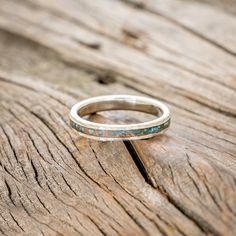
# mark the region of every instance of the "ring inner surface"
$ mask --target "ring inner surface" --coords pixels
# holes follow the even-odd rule
[[[77,113],[78,113],[78,115],[82,117],[83,116],[89,115],[97,112],[113,110],[125,110],[138,111],[154,115],[159,117],[160,116],[163,114],[162,110],[158,107],[154,105],[150,104],[141,103],[132,101],[119,101],[115,100],[117,101],[105,101],[88,104],[80,108]]]

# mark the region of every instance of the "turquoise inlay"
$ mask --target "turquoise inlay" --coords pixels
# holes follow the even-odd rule
[[[109,133],[109,135],[115,136],[118,135],[123,135],[127,133],[127,131],[123,130],[110,130]]]
[[[148,128],[143,129],[129,130],[110,130],[109,133],[110,136],[125,135],[129,134],[130,133],[135,135],[151,133],[154,133],[158,131],[162,128],[159,124],[158,126],[156,126]]]
[[[114,131],[113,133],[116,135],[120,135],[124,134],[124,131]]]
[[[103,130],[98,130],[98,136],[102,137],[103,135]]]
[[[170,121],[168,121],[163,124],[156,126],[148,128],[141,129],[129,130],[110,130],[108,131],[108,135],[112,137],[117,136],[128,135],[132,134],[136,135],[140,135],[144,134],[153,133],[160,131],[170,125]],[[97,130],[97,136],[102,137],[104,136],[104,131],[102,130]],[[94,129],[88,129],[88,133],[91,135],[93,135],[95,131]]]
[[[88,129],[89,134],[91,135],[95,132],[94,131],[93,129]]]
[[[144,134],[145,133],[148,133],[150,131],[148,130],[150,129],[147,128],[143,129]]]
[[[139,134],[143,132],[143,130],[132,130],[132,133],[135,134]]]
[[[80,126],[79,129],[79,131],[84,133],[84,127]]]
[[[160,130],[161,126],[159,125],[157,126],[156,126],[149,128],[144,129],[144,132],[147,133],[153,133],[159,130]]]
[[[76,123],[72,121],[71,124],[72,128],[77,129],[78,125]]]
[[[122,135],[127,133],[127,131],[123,130],[119,131],[117,131],[117,135],[118,134]]]
[[[108,132],[109,136],[113,136],[114,135],[114,131],[110,130]]]

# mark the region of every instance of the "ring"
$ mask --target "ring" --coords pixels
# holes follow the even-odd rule
[[[169,128],[170,122],[170,112],[167,106],[158,100],[139,96],[123,95],[108,95],[106,96],[102,96],[90,98],[82,101],[78,103],[73,106],[70,112],[70,121],[71,127],[77,130],[79,134],[87,138],[90,138],[102,141],[127,140],[131,140],[144,139],[152,137],[161,133]],[[141,123],[124,125],[118,124],[102,124],[90,121],[83,118],[85,116],[101,111],[106,111],[109,110],[127,110],[138,111],[148,113],[158,117],[153,120]]]

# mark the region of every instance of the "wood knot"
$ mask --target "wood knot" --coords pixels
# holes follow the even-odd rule
[[[131,28],[133,29],[127,28],[122,28],[122,33],[124,37],[124,42],[129,45],[135,48],[142,49],[143,51],[146,47],[146,46],[141,36],[143,36],[144,33],[142,31],[138,30]]]
[[[101,44],[99,42],[93,41],[87,41],[77,40],[78,43],[84,46],[95,50],[99,50],[101,48]]]
[[[96,79],[96,80],[99,84],[106,85],[116,82],[115,76],[111,73],[109,72],[105,72],[107,73],[99,74]]]
[[[144,9],[145,7],[144,1],[140,0],[135,0],[134,2],[133,0],[131,4],[133,5],[133,7],[140,9]]]

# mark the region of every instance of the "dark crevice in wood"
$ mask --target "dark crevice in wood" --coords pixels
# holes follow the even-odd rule
[[[232,87],[228,86],[228,85],[221,81],[217,81],[213,78],[202,74],[197,71],[195,71],[184,66],[175,62],[174,62],[160,58],[158,58],[152,55],[148,54],[144,51],[139,49],[140,48],[135,47],[135,49],[147,55],[151,58],[157,61],[170,65],[179,69],[181,69],[192,74],[208,80],[217,84],[224,86],[229,89],[232,90]],[[116,38],[108,34],[101,31],[99,31],[83,23],[83,27],[84,27],[89,30],[94,31],[100,35],[107,37],[112,40],[121,43],[123,43],[123,41]],[[124,28],[122,31],[125,35],[132,38],[133,39],[138,40],[139,38],[139,36],[135,33],[131,31]],[[165,50],[167,49],[163,47],[162,47],[161,48]],[[182,55],[186,57],[183,53]]]
[[[33,91],[37,91],[36,92],[38,91],[32,87],[27,85],[20,82],[10,80],[9,78],[5,78],[1,76],[0,75],[0,80],[5,81],[3,82],[8,83],[19,86],[26,89]],[[12,33],[14,35],[18,35],[11,32],[8,33]],[[4,29],[0,29],[1,30],[2,30]],[[5,31],[8,32],[7,30]],[[26,37],[25,39],[27,39]],[[29,41],[31,41],[30,39]]]
[[[9,144],[11,149],[13,153],[17,163],[19,163],[18,157],[17,156],[16,151],[10,139],[10,138],[2,125],[0,125],[1,128],[4,134],[7,139],[8,143]]]
[[[214,235],[219,236],[221,235],[212,225],[207,222],[200,216],[196,214],[192,210],[187,208],[179,202],[173,198],[171,194],[166,190],[165,186],[161,185],[158,185],[158,182],[157,184],[157,188],[173,206],[177,209],[190,220],[204,233],[202,234],[207,234],[211,233]],[[180,186],[177,187],[180,189],[181,189]],[[181,190],[182,191],[181,192],[185,193]],[[187,195],[186,197],[188,197]]]
[[[152,209],[151,209],[139,199],[130,193],[116,180],[114,176],[111,176],[116,183],[130,196],[135,199],[145,208],[149,211],[152,211]],[[162,232],[162,231],[156,222],[154,221],[146,215],[143,213],[141,214],[144,214],[146,218],[155,224],[158,229],[160,229],[160,232],[164,233]],[[125,207],[114,197],[113,197],[118,204],[127,212],[129,210],[124,209]],[[167,224],[169,223],[167,222],[163,219],[158,214],[154,213],[158,218]],[[131,218],[136,221],[134,222],[140,226],[133,217]],[[109,174],[104,170],[103,166],[102,168],[107,175]],[[108,208],[110,207],[105,203]],[[102,165],[99,162],[100,166]],[[131,217],[129,213],[128,215]],[[166,234],[162,234],[164,235]]]
[[[87,228],[82,224],[84,223],[80,221],[76,215],[74,215],[74,216],[79,224],[86,232],[91,233],[88,228]],[[69,213],[68,211],[67,214],[70,220],[72,220],[72,217]]]
[[[204,185],[208,193],[208,194],[211,198],[214,203],[214,204],[222,214],[223,210],[221,206],[219,204],[217,200],[209,188],[209,187],[205,181],[202,181],[202,182]]]
[[[58,165],[59,166],[64,170],[69,173],[59,162],[55,159],[54,155],[51,151],[50,146],[49,147],[50,142],[48,142],[42,139],[41,135],[38,133],[38,129],[36,129],[33,125],[32,127],[33,129],[36,134],[41,138],[43,142],[46,146],[48,152],[51,157]],[[52,163],[45,159],[38,149],[36,144],[35,144],[34,140],[31,136],[31,135],[27,130],[23,128],[24,131],[28,136],[36,150],[42,159],[46,162],[51,165]],[[17,114],[16,114],[11,111],[11,109],[8,109],[8,110],[15,118],[16,119],[21,123],[21,122],[25,123],[23,121],[18,118]],[[25,108],[28,112],[29,110],[25,105],[18,101],[16,101],[20,106]],[[65,164],[67,166],[70,168],[72,167],[70,166],[65,162],[63,157],[62,156],[62,160]],[[46,106],[45,109],[46,110],[47,110]],[[72,138],[73,144],[74,142]],[[45,136],[47,135],[46,133]],[[28,155],[27,152],[26,154]]]
[[[165,99],[163,99],[163,97],[154,96],[154,95],[144,91],[141,89],[134,87],[134,86],[124,82],[125,81],[120,81],[120,83],[124,85],[126,87],[131,89],[144,95],[146,95],[150,97],[150,96],[157,99],[161,99],[160,100],[165,102],[178,108],[183,109],[183,110],[193,114],[199,116],[199,114],[182,106],[178,104]]]
[[[6,179],[4,181],[8,191],[8,195],[10,199],[13,204],[14,205],[15,205],[14,201],[12,197],[12,191],[9,184],[8,183]]]
[[[140,39],[139,38],[139,34],[131,30],[124,28],[123,27],[122,32],[126,37],[136,40]],[[105,35],[109,37],[109,36],[112,37],[110,35]]]
[[[31,141],[32,144],[36,151],[39,156],[40,157],[41,157],[43,161],[44,161],[50,165],[52,164],[47,160],[45,158],[41,153],[36,144],[30,133],[28,132],[24,129],[23,129],[28,136]],[[45,144],[47,146],[47,150],[49,150],[49,146],[48,148],[46,141]],[[52,156],[52,153],[49,154]]]
[[[187,208],[186,210],[184,205],[182,208],[181,204],[180,204],[173,199],[172,198],[166,191],[164,187],[161,187],[157,186],[157,188],[172,205],[179,211],[194,223],[202,232],[207,233],[212,233],[216,235],[220,235],[214,228],[213,226],[212,226],[207,222],[199,216],[192,212],[189,213],[189,211]],[[142,173],[143,172],[142,167],[143,169],[143,165],[138,155],[132,145],[129,141],[125,141],[125,145],[127,142],[129,147],[127,148],[130,154],[138,168],[144,178],[146,182],[150,184],[150,182],[146,172]],[[141,201],[135,197],[125,190],[127,193],[139,201]],[[136,164],[136,160],[140,163],[141,162],[141,171],[139,164]],[[132,148],[130,153],[129,149],[130,146],[130,144]],[[143,204],[145,203],[140,202],[148,209],[150,209]],[[116,182],[120,185],[116,180],[114,177],[115,182]],[[135,158],[132,157],[135,156]]]
[[[113,198],[117,203],[125,212],[134,222],[135,224],[139,226],[142,231],[147,235],[149,235],[148,231],[144,228],[142,224],[131,214],[132,213],[128,211],[119,201],[116,197],[113,197]]]
[[[24,210],[29,217],[31,217],[31,215],[29,211],[25,205],[23,203],[22,198],[21,200],[22,196],[20,199],[20,203],[22,207],[23,210],[24,208]]]
[[[92,223],[102,235],[108,235],[100,226],[89,214],[86,214],[77,210],[78,209],[74,209],[84,216],[86,216]],[[87,232],[89,230],[87,229],[83,226],[83,222],[80,222],[77,216],[75,214],[75,217],[79,223]]]
[[[2,212],[0,212],[0,214],[1,218],[2,218],[9,228],[11,228],[10,224],[8,223],[10,223],[9,220],[7,220],[4,216]]]
[[[46,147],[46,151],[47,150],[50,157],[58,166],[67,172],[70,173],[66,168],[57,161],[55,156],[51,150],[50,145],[53,146],[53,144],[51,144],[49,139],[47,140],[45,140],[41,138]],[[71,165],[70,167],[64,160],[63,157],[62,157],[59,155],[61,157],[62,163],[63,161],[65,165],[71,169]],[[37,130],[38,129],[36,129],[33,127],[35,133],[39,135],[40,138],[40,135]],[[50,165],[52,165],[52,163],[48,161],[45,161]],[[43,161],[45,159],[44,157]]]
[[[73,193],[73,194],[77,196],[79,195],[75,192],[77,191],[74,191],[72,187],[68,182],[63,174],[61,172],[61,175],[64,181],[69,188]]]
[[[35,204],[28,195],[29,194],[25,193],[25,196],[28,200],[32,206],[37,212],[38,210],[38,206],[37,208]],[[19,194],[20,198],[24,199],[22,198],[24,197],[20,195],[20,193]],[[20,191],[18,187],[17,186],[18,192],[21,192]],[[27,205],[28,205],[28,204],[26,201]]]
[[[219,49],[231,55],[232,56],[236,57],[236,52],[233,51],[229,49],[223,45],[199,32],[185,25],[174,18],[171,17],[161,12],[156,10],[156,9],[154,10],[149,7],[144,3],[144,5],[142,9],[154,15],[157,15],[161,17],[179,27],[190,33],[195,36],[209,43]],[[136,4],[133,3],[135,2],[128,0],[129,1],[123,0],[118,0],[128,5],[136,7]]]
[[[193,111],[193,110],[188,109],[180,104],[181,103],[176,103],[170,100],[164,99],[163,97],[159,97],[155,95],[148,92],[146,92],[142,89],[134,87],[134,86],[129,83],[125,82],[128,81],[129,81],[130,77],[127,77],[119,73],[115,72],[111,71],[113,72],[108,72],[114,74],[115,77],[121,76],[125,79],[119,80],[117,78],[116,82],[126,87],[144,95],[150,96],[154,98],[159,99],[167,103],[183,110],[194,115],[200,116],[204,116],[203,115]],[[208,104],[201,102],[188,96],[184,95],[181,92],[179,95],[191,100],[214,111],[215,111],[227,116],[229,114],[230,117],[236,117],[236,114],[234,114],[219,108],[213,107]],[[97,68],[97,69],[91,72],[91,68],[89,71],[88,66],[84,65],[82,67],[82,64],[80,68],[88,72],[93,73],[96,75],[97,73],[101,73],[101,71],[105,71],[106,74],[107,72],[107,71]],[[170,86],[176,89],[177,92],[180,88],[179,88],[172,85]],[[206,124],[200,120],[197,120],[200,122],[204,124]],[[218,127],[213,127],[221,131],[223,130],[216,128]],[[210,118],[206,116],[205,116],[208,120]],[[71,65],[74,65],[74,63],[71,63]],[[65,61],[64,61],[65,63],[67,62]],[[145,86],[145,84],[142,85]]]
[[[23,228],[16,219],[10,211],[9,213],[11,216],[13,220],[20,229],[24,232],[26,231],[23,229]]]
[[[187,140],[190,141],[205,147],[212,150],[216,151],[220,153],[222,153],[222,150],[216,148],[210,147],[211,146],[204,144],[206,143],[200,142],[195,140],[193,141],[190,139]],[[224,151],[224,154],[226,154],[230,156],[231,158],[232,156],[232,161],[235,161],[235,155],[229,152]],[[184,137],[183,140],[186,140]],[[234,142],[233,144],[235,145]]]
[[[137,1],[132,1],[132,5],[134,8],[141,9],[139,10],[145,9],[145,2],[141,0],[135,0]],[[126,2],[126,0],[121,0],[124,2]]]
[[[37,168],[36,168],[34,163],[32,159],[30,161],[34,174],[35,179],[38,184],[41,189],[42,187],[40,181],[39,181]]]
[[[46,183],[48,188],[50,192],[55,198],[55,199],[59,200],[59,198],[58,197],[52,189],[52,188],[48,182],[48,180]]]
[[[64,205],[65,205],[71,208],[77,212],[81,214],[91,220],[91,221],[99,230],[100,231],[101,231],[103,235],[108,235],[103,231],[101,230],[103,229],[100,229],[99,225],[95,223],[89,215],[84,213],[80,211],[75,207],[67,202],[65,202],[59,198],[51,188],[47,182],[47,184],[50,190],[56,199]],[[50,227],[49,224],[48,227]]]
[[[43,236],[45,236],[44,232],[41,230],[40,231]]]
[[[54,136],[62,146],[63,147],[64,147],[73,159],[80,169],[84,174],[87,177],[94,183],[98,186],[105,191],[108,191],[101,186],[99,182],[95,181],[84,169],[79,162],[76,157],[73,153],[60,138],[57,133],[53,129],[45,118],[42,117],[35,112],[31,110],[30,110],[23,104],[21,104],[24,108],[28,110],[32,115],[38,119],[51,131]],[[48,186],[49,188],[55,197],[56,197],[56,195],[52,190],[48,184]],[[64,169],[63,166],[62,168]]]
[[[183,126],[183,125],[188,128],[196,131],[199,132],[203,133],[216,139],[219,139],[222,143],[222,141],[225,142],[235,145],[236,145],[236,143],[233,142],[224,138],[214,135],[211,133],[204,131],[206,130],[198,129],[194,126],[187,125],[186,123],[182,124],[184,123],[176,121],[174,122],[178,124],[181,126]],[[218,129],[216,128],[218,127],[214,127],[217,131]],[[231,134],[227,133],[225,134],[229,135]],[[203,123],[205,125],[209,125],[204,123]],[[220,131],[221,131],[223,130],[218,130]],[[231,154],[229,153],[228,153],[229,155]],[[198,119],[197,121],[199,121]]]
[[[199,216],[195,215],[195,213],[193,212],[189,212],[192,210],[187,209],[176,201],[165,189],[165,187],[158,186],[158,182],[157,184],[157,188],[171,204],[196,225],[202,232],[207,233],[212,233],[218,236],[221,235],[214,228],[213,226],[212,226],[207,222]],[[128,141],[123,142],[125,143],[126,147],[142,175],[146,182],[150,184],[148,174],[145,169],[139,157],[131,143]]]
[[[41,225],[43,225],[47,227],[57,234],[58,235],[62,235],[60,232],[52,228],[49,224],[42,222],[35,217],[31,214],[30,213],[23,204],[21,201],[21,203],[22,207],[28,216],[34,220],[36,222]]]
[[[200,77],[204,79],[206,79],[214,83],[219,84],[227,88],[232,90],[232,88],[224,83],[220,81],[216,81],[215,79],[208,76],[203,75],[197,71],[192,70],[188,68],[177,63],[166,60],[159,58],[157,58],[149,54],[148,55],[149,57],[157,61],[170,65],[188,72]],[[78,23],[87,29],[93,32],[95,31],[97,34],[105,36],[114,41],[121,43],[123,43],[123,41],[116,38],[108,34],[93,28],[77,19],[67,15],[68,20],[74,23],[78,24]],[[89,43],[78,40],[77,38],[71,37],[74,41],[76,41],[85,46],[96,50],[100,49],[100,44],[96,42],[94,43]],[[134,33],[124,29],[123,32],[134,39],[138,39],[138,36]],[[58,15],[62,15],[56,10],[49,9],[45,9],[43,10],[48,11],[53,14],[57,16]],[[98,83],[104,84],[113,83],[113,80],[112,82],[108,81],[108,82],[102,78],[103,79],[97,79]],[[55,34],[58,34],[58,31],[54,31]],[[23,38],[25,36],[19,35]],[[140,49],[136,48],[137,50],[141,51]],[[42,26],[38,26],[38,27],[43,28]],[[29,2],[29,4],[34,4],[30,2]],[[6,32],[5,28],[0,30],[5,30]],[[54,51],[54,49],[50,48],[50,49]],[[28,38],[27,38],[25,39],[32,40]],[[47,31],[48,29],[44,27]]]
[[[220,81],[217,81],[210,77],[203,75],[198,72],[191,70],[177,63],[157,58],[151,55],[147,55],[151,58],[157,61],[163,62],[181,69],[198,76],[202,78],[207,79],[214,82],[226,87],[230,89],[233,89]],[[80,24],[87,29],[93,32],[95,31],[97,34],[105,36],[114,41],[121,43],[123,43],[123,41],[116,38],[108,34],[93,28],[86,24],[78,20],[77,18],[75,19],[72,17],[68,15],[67,14],[68,20],[69,20],[73,23]],[[136,34],[126,29],[123,29],[123,33],[128,36],[132,38],[137,40],[140,37]],[[86,46],[90,47],[94,49],[99,49],[98,43],[86,43],[79,41],[82,44]],[[108,84],[104,79],[100,80],[98,78],[98,82],[102,84]],[[60,14],[54,9],[49,11],[53,14]],[[73,39],[73,40],[78,41],[78,39],[74,38]],[[44,9],[47,10],[48,12],[48,9]]]
[[[158,230],[163,236],[167,236],[169,234],[166,234],[166,233],[162,227],[158,224],[157,223],[157,222],[152,219],[139,208],[135,208],[142,213],[147,219],[155,225]],[[156,215],[158,218],[159,219],[169,226],[169,224],[165,221],[164,221],[159,217],[160,216],[156,214]]]
[[[184,236],[188,236],[188,234],[184,232],[183,231],[178,225],[174,223],[175,224],[173,224],[177,231]]]
[[[149,211],[153,212],[153,209],[152,209],[148,206],[141,200],[133,194],[131,193],[125,188],[112,176],[114,180],[124,191],[125,192],[131,197],[138,201],[141,205]]]
[[[47,150],[50,155],[50,156],[55,162],[59,166],[68,173],[71,174],[68,170],[55,159],[54,155],[51,151],[50,146],[49,147],[50,140],[48,140],[49,142],[46,141],[42,139],[47,148]],[[23,107],[36,118],[40,119],[39,118],[38,114],[30,110],[23,104],[18,101],[16,102],[18,103]],[[53,131],[49,126],[44,118],[41,118],[41,122],[44,122],[44,126],[45,124],[47,128],[51,129],[52,133]],[[67,164],[69,163],[66,163],[63,157],[64,156],[61,156],[61,160],[63,161],[65,165],[71,169],[73,168]],[[40,138],[40,134],[39,134],[37,129],[33,126],[34,131]],[[55,137],[60,143],[60,139],[56,136],[55,136],[55,132],[53,133]],[[46,106],[45,108],[45,112],[47,110]],[[47,162],[51,165],[52,163]],[[49,115],[51,114],[49,113],[48,113]],[[47,136],[47,134],[44,135]],[[26,130],[25,132],[27,132]],[[70,153],[72,153],[71,151]],[[52,145],[53,147],[53,144]],[[45,176],[46,178],[46,175]]]
[[[63,186],[59,181],[57,177],[59,176],[56,176],[52,175],[52,179],[54,182],[54,183],[52,181],[51,183],[51,184],[53,188],[54,186],[58,193],[58,189],[56,188],[59,188],[61,192],[62,193],[66,194],[68,193],[64,190]],[[55,182],[56,185],[57,186],[54,185]]]
[[[85,42],[81,40],[79,40],[75,38],[72,39],[75,41],[76,41],[80,44],[87,47],[95,50],[99,50],[101,48],[101,44],[98,42]]]
[[[98,84],[106,85],[111,84],[116,82],[116,80],[114,74],[107,72],[103,72],[105,73],[99,73],[95,75],[97,75],[96,78],[96,82],[100,83]]]
[[[82,235],[82,232],[81,232],[74,226],[68,222],[64,220],[59,219],[61,220],[59,221],[63,224],[61,225],[65,225],[66,224],[67,225],[77,233],[79,234],[77,235]],[[75,235],[75,233],[72,234],[72,233],[69,235]]]
[[[178,210],[195,224],[200,229],[201,229],[204,234],[207,234],[212,233],[212,234],[217,236],[221,236],[221,235],[214,227],[214,226],[205,221],[201,216],[197,215],[190,209],[188,209],[183,205],[177,201],[166,191],[164,186],[162,186],[162,188],[160,190],[171,204],[175,206]]]
[[[170,173],[171,180],[174,186],[176,185],[174,175],[174,173],[170,164],[166,165],[168,166]]]
[[[29,111],[33,114],[44,123],[45,127],[46,125],[48,129],[52,132],[54,136],[58,141],[67,151],[71,156],[77,165],[80,169],[85,175],[87,177],[93,182],[95,183],[101,187],[93,178],[91,178],[81,165],[74,154],[70,150],[63,141],[62,142],[60,138],[59,138],[57,134],[43,117],[40,116],[36,113],[32,111]]]
[[[228,115],[229,114],[229,116],[236,117],[236,115],[224,110],[223,109],[215,108],[215,107],[210,106],[209,104],[204,103],[200,101],[191,97],[184,95],[181,93],[179,95],[183,96],[208,108],[226,115]],[[108,72],[98,68],[96,69],[96,72],[94,70],[93,73],[95,73],[96,76],[98,72],[101,73],[101,70],[105,75],[110,75],[108,76],[109,78],[107,83],[107,78],[105,80],[103,76],[101,78],[102,78],[102,80],[100,80],[99,75],[97,81],[102,84],[107,84],[110,83],[110,81],[112,81],[114,77],[114,75],[121,75],[121,76],[126,77],[123,75],[116,72]],[[142,89],[138,89],[132,86],[130,84],[127,84],[124,80],[120,81],[116,81],[128,88],[130,88],[145,95],[143,94],[150,96],[150,93],[145,92]],[[162,98],[163,101],[168,102],[168,103],[194,114],[199,115],[199,114],[192,111],[183,107],[178,104],[175,103],[168,100],[168,101]],[[9,82],[33,90],[35,90],[28,86],[26,85],[24,85],[15,81],[10,81],[2,77],[0,79],[1,79],[7,82]],[[83,68],[83,70],[92,72],[89,65],[86,65],[86,64],[83,65],[81,63],[80,68]],[[62,103],[63,102],[54,97],[53,97],[47,93],[44,93],[53,99],[57,100],[58,102],[60,102],[61,104],[66,105],[66,104]],[[25,38],[26,40],[29,40],[29,41],[36,42],[35,41],[21,35],[19,35],[17,34],[18,36]],[[58,52],[52,48],[48,48],[58,54]],[[72,66],[77,66],[75,63],[72,63],[72,62],[68,63],[71,64]],[[44,44],[41,44],[39,42],[37,42],[39,44],[47,48]],[[67,61],[64,60],[62,60],[64,63],[67,63]],[[156,98],[158,98],[158,97],[151,95],[152,96]],[[111,73],[113,74],[114,73],[114,75],[110,76]],[[4,31],[8,32],[8,31],[4,29]],[[15,34],[15,33],[9,32],[9,33]],[[173,87],[175,87],[173,85],[169,85]],[[110,79],[110,77],[112,78],[112,80]],[[115,82],[116,80],[114,81]],[[179,89],[179,88],[176,88]]]
[[[112,225],[110,223],[109,225],[114,232],[118,235],[121,233]]]
[[[128,151],[134,162],[139,170],[145,181],[149,184],[150,184],[149,176],[143,164],[134,148],[130,141],[124,141],[124,143]]]
[[[218,113],[224,114],[224,115],[229,117],[236,118],[236,114],[233,111],[231,112],[225,110],[220,108],[221,107],[215,107],[196,99],[187,95],[180,93],[180,94],[188,99],[193,101],[212,110],[217,112]]]
[[[194,71],[194,70],[187,67],[176,62],[175,62],[168,60],[160,58],[155,57],[151,55],[147,55],[151,58],[152,58],[157,61],[161,62],[178,69],[182,70],[198,77],[212,82],[213,83],[218,84],[232,91],[235,91],[234,88],[231,87],[224,83],[224,81],[220,81],[216,80],[213,78],[209,76],[202,74],[198,71]]]
[[[0,233],[1,231],[2,235],[7,235],[5,233],[1,228],[0,226]]]
[[[3,166],[4,171],[12,177],[13,179],[18,181],[18,179],[10,172],[6,166]]]
[[[213,188],[208,185],[208,181],[206,176],[207,175],[203,174],[204,178],[204,180],[202,181],[208,193],[215,205],[221,213],[224,212],[224,208],[220,205],[220,203],[217,199],[212,192],[212,190]],[[218,194],[218,196],[221,201],[227,203],[225,204],[227,208],[228,207],[227,202],[228,201],[222,201],[220,191],[219,193],[218,188],[216,188],[216,190]],[[230,208],[228,208],[231,213],[235,215],[235,213],[233,211],[232,212]],[[218,173],[218,172],[214,167],[215,172]]]
[[[88,218],[95,226],[102,235],[107,236],[109,235],[99,226],[99,224],[97,224],[97,223],[94,219],[93,220],[91,216],[87,215],[86,215]]]
[[[95,204],[93,204],[89,202],[86,203],[91,206],[93,208],[94,208],[100,212],[105,216],[110,219],[112,219],[115,223],[121,227],[123,226],[111,215],[110,215],[103,210],[103,209],[99,207]]]
[[[37,198],[45,210],[50,214],[51,214],[51,211],[47,208],[45,204],[40,198],[37,193],[36,191],[36,194],[35,194]]]
[[[17,163],[20,167],[26,179],[27,181],[28,179],[27,175],[25,171],[25,170],[19,161],[18,157],[16,153],[16,151],[14,147],[12,142],[11,141],[10,137],[9,136],[5,130],[3,126],[0,125],[1,129],[2,127],[3,132],[5,135],[7,139],[12,151],[13,151],[15,159],[16,159]]]
[[[109,174],[104,168],[99,160],[99,159],[96,152],[92,146],[90,140],[88,140],[89,144],[90,147],[98,163],[100,167],[107,176],[111,176]]]
[[[200,189],[198,185],[192,176],[186,171],[187,174],[189,178],[189,180],[190,178],[197,191],[200,196],[201,194],[201,193]]]

